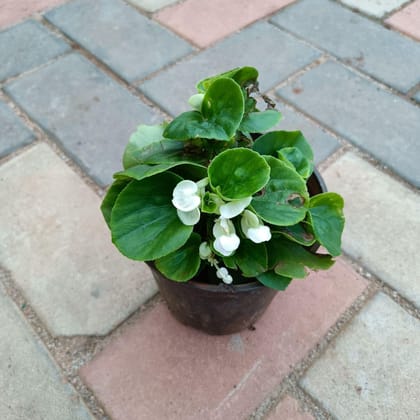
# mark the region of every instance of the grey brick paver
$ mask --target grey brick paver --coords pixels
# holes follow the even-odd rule
[[[202,78],[240,66],[255,66],[260,70],[261,89],[265,91],[273,87],[295,71],[315,60],[320,55],[318,51],[306,45],[266,22],[259,22],[228,38],[201,53],[166,70],[140,85],[140,90],[172,115],[176,115],[181,112],[189,109],[188,100],[189,96],[195,93],[195,84]]]
[[[291,31],[325,49],[352,65],[380,80],[404,92],[408,90],[420,81],[420,43],[409,39],[396,32],[387,29],[375,23],[328,0],[304,0],[274,16],[271,20],[278,25]]]
[[[342,194],[345,200],[345,207],[346,225],[343,238],[343,249],[352,257],[366,266],[378,276],[420,307],[420,282],[418,281],[420,269],[420,260],[416,252],[416,245],[420,236],[420,195],[413,192],[390,177],[381,172],[362,159],[351,153],[347,153],[327,169],[323,174],[329,188]]]
[[[74,0],[47,13],[45,17],[69,36],[90,51],[129,82],[142,78],[155,71],[191,52],[192,48],[188,43],[161,26],[142,15],[132,7],[119,0],[99,0],[95,1],[83,0]]]
[[[30,20],[0,32],[0,80],[14,76],[38,66],[65,52],[71,50],[68,44],[54,35],[40,23]]]
[[[414,94],[414,99],[420,103],[420,90],[415,96]]]
[[[281,105],[281,103],[278,103],[277,108],[282,113],[283,117],[279,124],[274,129],[291,131],[300,130],[312,146],[314,154],[314,160],[315,164],[319,164],[340,147],[340,145],[336,138],[335,138],[310,120],[294,111]]]
[[[322,356],[308,371],[302,381],[302,385],[330,411],[336,418],[352,420],[367,419],[380,419],[387,420],[420,418],[420,406],[418,402],[418,380],[420,376],[420,321],[412,317],[386,295],[379,293],[374,298],[328,348]]]
[[[84,58],[76,54],[71,54],[52,63],[7,85],[5,89],[20,105],[23,109],[45,129],[56,137],[71,156],[85,168],[90,175],[102,185],[108,185],[112,179],[112,173],[121,169],[121,156],[129,137],[140,123],[159,123],[162,119],[155,112]]]
[[[5,294],[3,288],[0,283],[0,387],[1,391],[0,402],[0,419],[5,420],[93,420],[86,407],[71,387],[60,374],[43,345],[35,338],[28,325]]]
[[[280,95],[328,126],[333,130],[378,158],[400,175],[416,186],[420,186],[420,166],[417,161],[420,154],[419,134],[420,130],[420,109],[414,105],[376,86],[367,80],[337,63],[327,62],[308,72],[289,85],[277,91]]]
[[[156,292],[156,285],[148,268],[142,263],[128,260],[120,254],[112,244],[109,231],[100,212],[100,198],[45,144],[40,144],[0,166],[0,203],[8,203],[0,206],[0,263],[12,273],[14,279],[36,312],[54,335],[102,335],[108,333]]]
[[[13,112],[4,102],[0,101],[0,157],[8,154],[16,149],[29,143],[34,139],[34,135],[32,133]]]

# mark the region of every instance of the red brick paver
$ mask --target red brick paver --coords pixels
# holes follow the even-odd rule
[[[82,368],[81,375],[88,385],[95,393],[115,420],[206,419],[240,419],[249,414],[304,355],[314,346],[341,314],[365,288],[365,282],[343,263],[339,262],[328,272],[313,274],[303,281],[294,281],[286,292],[278,294],[265,315],[256,325],[256,330],[230,336],[209,336],[182,325],[172,318],[164,304],[159,304],[130,327],[91,362]]]
[[[416,1],[410,4],[398,12],[394,14],[386,20],[386,23],[398,30],[416,39],[420,40],[420,0],[416,0]]]
[[[66,0],[0,0],[0,29],[9,26],[13,25],[21,20],[28,17],[34,13],[39,12],[57,5],[64,2]]]
[[[268,416],[267,420],[313,420],[313,417],[308,413],[303,412],[300,408],[296,400],[288,396],[286,396],[278,405],[272,413]]]
[[[179,4],[165,9],[156,14],[156,19],[191,41],[201,47],[205,47],[241,28],[267,15],[272,13],[293,2],[295,0],[266,0],[262,2],[255,0],[187,0]]]

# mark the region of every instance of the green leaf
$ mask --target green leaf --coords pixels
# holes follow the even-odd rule
[[[182,153],[185,143],[172,140],[163,139],[163,133],[165,124],[152,126],[144,125],[140,125],[135,133],[130,138],[123,155],[123,165],[124,169],[143,163],[155,163],[155,162],[151,157],[164,153],[164,156],[173,152]],[[160,161],[156,163],[161,163]]]
[[[268,271],[257,276],[258,281],[259,281],[266,286],[273,289],[281,291],[285,291],[288,286],[291,283],[292,279],[290,278],[278,275],[272,271]]]
[[[203,165],[184,164],[180,164],[180,165],[172,167],[171,172],[172,172],[180,176],[184,179],[190,180],[197,181],[207,177],[207,168]]]
[[[234,255],[230,255],[232,256],[223,256],[222,259],[224,263],[224,265],[228,268],[237,270],[237,266],[236,264]]]
[[[264,158],[257,153],[247,148],[236,148],[234,149],[229,149],[221,153],[213,159],[208,168],[209,180],[212,187],[219,195],[225,199],[230,200],[245,198],[251,196],[263,188],[269,179],[270,173],[270,168]]]
[[[104,198],[100,207],[104,218],[109,228],[110,227],[111,213],[116,200],[121,191],[129,184],[129,180],[115,180],[109,188]]]
[[[244,277],[255,277],[260,274],[267,270],[267,251],[266,247],[264,243],[257,244],[247,239],[242,239],[239,247],[236,251],[234,255],[236,265],[240,268]]]
[[[194,227],[184,225],[179,219],[176,210],[171,201],[173,189],[183,179],[170,172],[165,172],[139,181],[133,180],[119,195],[112,210],[111,219],[111,228],[113,241],[121,253],[132,259],[146,261],[160,258],[176,250],[186,243]]]
[[[292,278],[305,278],[308,274],[306,267],[314,270],[330,268],[334,263],[330,255],[313,254],[305,249],[300,245],[286,240],[282,238],[274,238],[270,243],[270,268],[274,261],[274,270],[276,274]]]
[[[318,242],[326,248],[331,255],[336,256],[341,255],[341,238],[344,227],[345,219],[343,213],[344,202],[342,197],[335,193],[327,192],[311,197],[309,204],[309,220],[312,226],[314,234]]]
[[[293,225],[303,220],[306,215],[309,198],[305,182],[299,174],[285,163],[271,156],[265,156],[266,159],[271,168],[270,179],[260,195],[254,197],[251,204],[257,214],[265,221],[280,226],[288,226]]]
[[[167,137],[183,141],[196,138],[212,138],[222,140],[226,140],[227,135],[223,128],[219,125],[216,125],[206,120],[204,116],[198,111],[188,111],[181,114],[177,117],[169,124],[164,133],[165,137]]]
[[[283,236],[292,241],[300,244],[305,246],[309,246],[313,245],[316,241],[314,235],[306,230],[303,222],[298,224],[290,226],[280,227],[275,228],[275,230],[272,230],[272,233],[279,233]]]
[[[233,79],[221,78],[214,81],[207,91],[204,97],[201,108],[201,113],[197,111],[189,111],[182,114],[173,120],[166,128],[163,135],[165,137],[177,140],[185,140],[197,138],[203,138],[228,141],[233,137],[237,130],[244,114],[244,98],[240,86]]]
[[[197,163],[186,161],[181,160],[177,162],[162,163],[154,165],[144,164],[133,166],[123,171],[115,173],[114,176],[117,179],[123,179],[130,178],[135,179],[139,181],[143,179],[166,171],[172,168],[183,165],[184,166],[191,166],[195,167],[198,173],[201,173],[200,178],[203,178],[207,176],[207,168],[204,166]],[[198,172],[199,167],[201,170]]]
[[[185,282],[196,276],[200,266],[199,248],[201,241],[200,234],[192,233],[189,239],[182,247],[171,253],[155,261],[156,268],[165,276],[170,279],[179,282]]]
[[[291,163],[299,174],[306,179],[312,174],[313,170],[313,163],[305,157],[299,149],[295,147],[286,147],[278,150],[278,155],[279,159]]]
[[[243,119],[239,128],[240,132],[251,133],[261,133],[268,130],[274,126],[280,121],[281,117],[281,113],[275,110],[267,110],[260,112],[252,112],[246,115]]]
[[[236,81],[240,86],[244,86],[250,83],[256,82],[258,75],[258,71],[253,67],[239,67],[223,73],[210,77],[204,79],[199,82],[196,87],[199,93],[205,93],[210,86],[217,80],[221,78],[230,78]]]
[[[245,102],[245,111],[244,109],[245,114],[247,114],[251,112],[254,112],[257,108],[256,109],[257,101],[252,97],[246,97],[246,92],[244,92]]]
[[[253,145],[253,149],[263,155],[271,155],[277,157],[277,152],[284,147],[294,147],[298,148],[306,159],[313,162],[313,153],[311,147],[303,135],[300,131],[274,131],[265,134],[256,139]]]

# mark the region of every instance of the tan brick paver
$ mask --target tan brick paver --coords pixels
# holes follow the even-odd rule
[[[243,27],[293,2],[295,0],[267,0],[262,2],[257,0],[186,0],[186,1],[174,6],[167,8],[156,14],[156,19],[160,22],[191,41],[201,47],[205,47]]]
[[[385,21],[392,27],[420,41],[420,0],[416,0],[394,14]]]
[[[13,25],[35,13],[51,8],[57,5],[65,2],[65,0],[2,0],[0,3],[0,29]]]

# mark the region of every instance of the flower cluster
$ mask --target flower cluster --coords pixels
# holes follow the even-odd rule
[[[233,255],[240,245],[240,238],[237,233],[232,219],[241,215],[240,224],[243,235],[255,243],[268,242],[271,238],[270,228],[262,223],[256,214],[247,209],[251,202],[252,197],[248,197],[241,199],[226,202],[217,196],[216,205],[212,213],[220,217],[215,217],[212,232],[214,239],[211,249],[207,242],[202,243],[200,249],[200,258],[208,261],[217,268],[216,276],[228,284],[232,283],[232,278],[225,267],[219,267],[213,253],[212,248],[218,254],[225,257]],[[172,203],[177,210],[178,217],[183,224],[189,226],[196,225],[200,220],[200,210],[202,203],[202,199],[206,192],[205,188],[208,184],[208,179],[206,178],[196,182],[189,180],[183,180],[178,183],[173,191]]]

